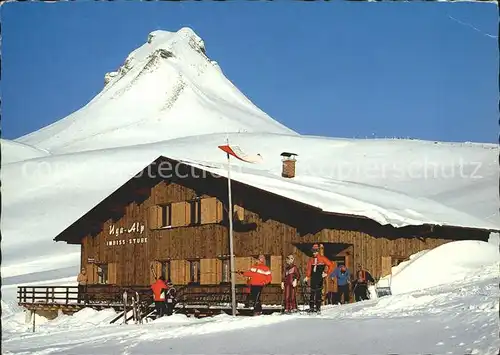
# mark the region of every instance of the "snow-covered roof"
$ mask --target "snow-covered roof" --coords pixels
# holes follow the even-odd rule
[[[389,224],[399,227],[407,225],[430,224],[486,229],[499,229],[500,224],[496,206],[498,175],[498,150],[493,146],[398,140],[351,140],[255,133],[229,135],[232,142],[248,152],[261,153],[262,163],[250,164],[233,159],[232,179],[319,208],[325,211],[368,217],[382,224]],[[2,168],[4,185],[2,218],[3,246],[5,251],[23,247],[28,240],[36,247],[26,251],[25,255],[36,254],[43,248],[55,250],[52,239],[160,156],[182,161],[220,175],[226,176],[225,155],[217,146],[224,143],[225,133],[183,138],[157,143],[44,157],[6,165]],[[290,149],[298,154],[295,179],[281,178],[281,153]]]

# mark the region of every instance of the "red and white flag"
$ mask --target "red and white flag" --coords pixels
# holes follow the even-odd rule
[[[217,147],[222,150],[228,154],[233,156],[240,160],[250,163],[257,163],[262,161],[262,158],[260,154],[254,155],[249,155],[243,152],[239,146],[235,145],[225,144],[226,145],[221,145]]]

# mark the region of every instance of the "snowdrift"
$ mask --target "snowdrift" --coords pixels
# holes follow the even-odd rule
[[[497,276],[500,265],[500,254],[498,246],[492,243],[477,241],[466,240],[446,243],[431,250],[422,251],[410,257],[408,261],[403,262],[397,266],[392,268],[392,276],[387,276],[379,281],[379,286],[386,286],[389,280],[391,281],[391,290],[394,295],[409,293],[448,284],[452,284],[459,281],[471,281],[483,275],[490,275],[492,270],[496,270]]]

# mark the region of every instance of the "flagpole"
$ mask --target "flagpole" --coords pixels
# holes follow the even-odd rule
[[[236,317],[236,303],[235,280],[235,269],[233,245],[233,212],[232,214],[233,208],[232,203],[231,184],[231,180],[230,173],[231,169],[230,164],[230,155],[231,154],[227,153],[228,173],[228,196],[229,204],[228,208],[229,222],[229,235],[230,257],[231,281],[231,289],[232,311],[232,315]],[[227,137],[227,143],[229,146],[229,140]]]

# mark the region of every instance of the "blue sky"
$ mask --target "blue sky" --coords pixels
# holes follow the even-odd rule
[[[149,32],[158,29],[174,31],[185,26],[191,27],[205,42],[208,56],[219,63],[227,77],[258,106],[274,118],[300,133],[338,137],[409,137],[432,140],[498,142],[498,39],[487,35],[497,36],[498,10],[494,4],[455,3],[451,4],[427,2],[415,3],[281,2],[107,2],[79,2],[54,3],[9,3],[1,7],[2,35],[2,138],[13,139],[59,120],[86,104],[103,88],[104,74],[117,69],[131,51],[145,42]]]

